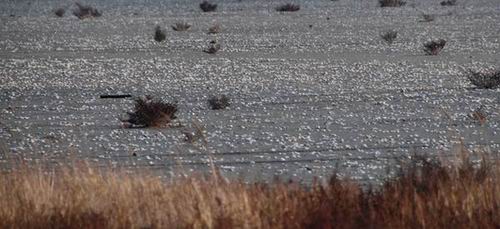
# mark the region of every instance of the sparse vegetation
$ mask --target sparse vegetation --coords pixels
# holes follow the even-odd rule
[[[217,110],[224,109],[230,106],[230,98],[225,95],[221,95],[219,96],[212,96],[208,101],[208,103],[211,109],[213,110]]]
[[[217,24],[213,26],[208,29],[208,34],[216,34],[221,32],[222,30],[221,26]]]
[[[492,89],[499,88],[500,86],[500,70],[479,71],[475,71],[469,70],[468,78],[472,84],[476,86],[476,88],[481,89]]]
[[[219,43],[217,41],[213,40],[211,42],[210,40],[209,46],[208,48],[203,50],[205,52],[210,54],[214,54],[219,51],[221,47]]]
[[[402,169],[399,176],[388,180],[379,188],[365,190],[360,185],[333,175],[328,182],[316,181],[307,188],[296,182],[250,183],[227,180],[214,171],[213,175],[206,178],[194,176],[169,180],[145,174],[93,169],[88,166],[77,164],[73,167],[47,171],[40,169],[18,169],[0,174],[0,228],[223,228],[425,228],[497,228],[500,224],[500,191],[500,171],[495,163],[484,160],[476,166],[466,159],[456,166],[447,166],[433,160],[422,159],[414,162]]]
[[[82,19],[94,17],[99,17],[103,14],[91,6],[81,4],[77,2],[74,4],[78,7],[72,13],[80,19]]]
[[[63,8],[59,8],[55,10],[54,13],[55,15],[59,17],[63,17],[65,13],[65,9]]]
[[[156,26],[155,29],[155,33],[154,37],[155,41],[160,42],[164,41],[166,39],[166,35],[164,31],[163,32],[160,26]]]
[[[287,3],[276,7],[275,10],[281,12],[294,12],[300,10],[300,5],[296,4]]]
[[[458,0],[446,0],[444,1],[443,1],[440,3],[442,7],[443,6],[452,6],[456,5],[457,1]]]
[[[176,24],[172,26],[172,29],[176,31],[187,31],[191,26],[191,25],[185,22],[180,22],[182,23],[176,23]]]
[[[487,119],[487,115],[484,111],[483,109],[484,107],[482,106],[472,112],[471,117],[474,120],[478,122],[479,122],[480,125],[484,125],[486,123]]]
[[[431,41],[424,43],[424,52],[428,55],[438,55],[444,47],[446,45],[446,41],[444,39],[441,39],[437,40]]]
[[[423,20],[421,21],[426,22],[431,22],[435,20],[435,15],[429,14],[422,14]]]
[[[200,3],[200,8],[201,8],[203,12],[212,12],[216,10],[217,6],[217,4],[213,4],[208,2],[209,1],[202,1],[204,2]]]
[[[379,5],[382,7],[400,7],[405,5],[406,3],[405,1],[401,0],[379,0]]]
[[[164,102],[160,99],[154,99],[149,96],[145,96],[147,97],[142,97],[135,100],[135,106],[133,112],[127,112],[128,116],[128,119],[122,120],[123,124],[127,127],[164,127],[177,117],[174,115],[177,111],[177,104],[173,103],[168,103]]]
[[[389,31],[385,33],[380,36],[390,45],[391,44],[392,44],[397,37],[397,31]]]

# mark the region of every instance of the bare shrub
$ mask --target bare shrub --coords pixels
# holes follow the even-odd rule
[[[216,34],[221,32],[222,30],[221,26],[217,24],[213,26],[208,29],[208,34]]]
[[[475,71],[469,70],[468,78],[472,84],[476,86],[476,88],[481,89],[494,89],[500,87],[500,70],[480,71]]]
[[[160,42],[164,41],[166,39],[166,35],[164,31],[163,32],[160,26],[156,26],[155,28],[155,32],[154,37],[155,41]]]
[[[444,39],[441,39],[437,40],[431,41],[424,43],[424,52],[428,55],[438,55],[444,47],[446,45],[446,41]]]
[[[487,115],[484,111],[484,107],[482,106],[472,112],[471,114],[471,118],[476,121],[479,122],[480,125],[484,125],[486,123],[487,119]]]
[[[82,19],[94,17],[99,17],[103,14],[91,6],[87,5],[83,5],[77,2],[74,4],[78,7],[72,13],[80,19]]]
[[[422,14],[423,20],[421,21],[426,22],[431,22],[435,20],[435,15],[429,14]]]
[[[217,41],[213,40],[211,42],[210,40],[209,46],[208,48],[203,50],[205,52],[210,54],[214,54],[219,51],[221,47],[219,43]]]
[[[224,109],[230,106],[230,98],[225,95],[222,95],[218,96],[211,96],[211,97],[208,101],[208,103],[211,109],[213,110],[217,110]]]
[[[406,3],[405,1],[401,0],[379,0],[379,5],[382,7],[400,7],[405,5]]]
[[[287,3],[276,7],[275,10],[281,12],[294,12],[300,10],[300,5],[296,4]]]
[[[176,119],[175,113],[177,112],[177,104],[173,103],[168,103],[164,102],[160,99],[154,99],[149,96],[136,99],[134,109],[132,112],[127,112],[129,118],[121,121],[128,127],[163,127],[170,123],[172,120]]]
[[[176,31],[187,31],[191,26],[191,25],[185,22],[180,22],[182,23],[176,23],[176,24],[172,26],[172,29]]]
[[[390,45],[391,44],[392,44],[397,37],[397,31],[389,31],[385,33],[380,36]]]
[[[65,9],[63,8],[59,8],[55,10],[54,13],[55,15],[59,17],[63,17],[65,13]]]
[[[446,0],[444,1],[443,1],[440,3],[442,7],[443,6],[452,6],[456,5],[457,1],[458,0]]]
[[[202,1],[204,2],[200,3],[200,8],[201,8],[203,12],[212,12],[216,10],[217,6],[217,4],[213,4],[208,2],[209,1]]]

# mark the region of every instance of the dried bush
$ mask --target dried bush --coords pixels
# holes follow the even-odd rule
[[[59,17],[63,17],[65,13],[65,9],[63,8],[59,8],[55,10],[54,13],[55,15]]]
[[[176,119],[175,113],[177,112],[177,104],[173,103],[168,103],[164,102],[160,99],[154,99],[148,96],[142,98],[142,97],[135,100],[135,106],[133,112],[127,112],[129,118],[121,121],[128,127],[163,127],[170,123],[174,119]]]
[[[222,31],[221,26],[217,24],[218,25],[215,25],[209,28],[208,30],[208,34],[216,34],[221,32]]]
[[[155,29],[155,33],[154,37],[155,41],[160,42],[164,41],[166,39],[166,35],[164,31],[163,32],[160,26],[156,26]]]
[[[452,6],[456,5],[457,1],[458,0],[446,0],[444,1],[443,1],[440,3],[442,7],[443,6]]]
[[[276,7],[275,10],[281,12],[294,12],[300,10],[300,5],[296,4],[287,3]]]
[[[475,71],[469,70],[468,78],[472,84],[476,86],[476,88],[483,89],[492,89],[499,88],[500,86],[500,70],[492,71]]]
[[[428,55],[437,55],[443,49],[446,44],[446,42],[444,39],[441,39],[437,40],[431,41],[424,43],[424,52]]]
[[[172,26],[172,29],[176,31],[187,31],[191,26],[191,25],[185,22],[181,22],[183,23],[176,23],[176,24]]]
[[[204,2],[200,3],[200,8],[201,8],[203,12],[212,12],[216,10],[217,6],[217,4],[213,4],[208,2],[209,1],[202,1]]]
[[[385,33],[380,36],[390,45],[391,44],[392,44],[397,37],[397,31],[389,31]]]
[[[211,97],[208,101],[208,103],[211,109],[213,110],[217,110],[224,109],[230,106],[230,98],[225,95],[222,95],[218,96],[211,96]]]
[[[427,14],[422,14],[423,20],[421,21],[426,22],[431,22],[435,20],[435,15]]]
[[[480,125],[484,125],[486,123],[487,119],[487,115],[484,111],[484,107],[482,106],[472,112],[471,114],[471,118],[476,121],[479,122]]]
[[[82,19],[94,17],[99,17],[103,14],[91,6],[81,4],[77,2],[74,4],[78,7],[72,13],[80,19]]]
[[[400,7],[405,5],[406,3],[405,1],[399,0],[379,0],[379,5],[382,7]]]
[[[209,43],[209,47],[208,48],[203,50],[205,52],[210,54],[214,54],[219,51],[221,47],[219,43],[217,41],[213,40]]]

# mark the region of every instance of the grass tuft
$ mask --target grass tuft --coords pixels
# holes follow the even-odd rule
[[[211,40],[213,41],[210,41],[208,48],[203,50],[203,52],[211,54],[215,54],[216,53],[220,50],[221,46],[216,40]]]
[[[91,6],[87,5],[83,5],[77,2],[75,2],[75,5],[78,7],[72,13],[80,19],[90,18],[95,17],[99,17],[103,14],[96,9]]]
[[[442,6],[453,6],[457,4],[457,0],[446,0],[444,1],[443,1],[439,4]]]
[[[146,97],[135,99],[135,106],[133,111],[127,113],[129,117],[122,121],[126,127],[164,127],[170,123],[174,119],[176,119],[175,113],[177,112],[177,104],[173,103],[168,103],[164,102],[160,99],[153,99],[152,97],[146,96]]]
[[[405,5],[406,3],[405,1],[401,0],[379,0],[379,3],[380,7],[400,7]]]
[[[468,78],[472,84],[476,86],[476,88],[481,89],[492,89],[499,88],[500,86],[500,70],[480,71],[475,71],[469,70]]]
[[[431,22],[435,20],[435,15],[429,14],[422,14],[423,19],[422,22]]]
[[[172,26],[172,29],[176,31],[187,31],[191,26],[191,25],[185,22],[180,22],[182,23],[176,23],[176,24]]]
[[[221,32],[222,30],[221,26],[218,24],[217,24],[213,26],[208,29],[208,34],[217,34]]]
[[[438,55],[444,47],[446,45],[446,41],[444,39],[441,39],[437,40],[431,41],[424,43],[424,52],[428,55]]]
[[[276,7],[275,10],[279,12],[294,12],[300,10],[300,5],[296,4],[287,3]]]
[[[63,8],[59,8],[55,10],[54,13],[57,17],[63,17],[65,13],[65,9]]]
[[[204,1],[199,5],[203,12],[212,12],[216,10],[217,6],[217,4],[213,4],[208,2],[209,1]]]
[[[164,31],[162,30],[160,26],[156,26],[155,29],[155,33],[154,37],[155,41],[160,42],[164,41],[166,39],[166,35]]]
[[[217,110],[224,109],[230,106],[230,98],[225,95],[221,95],[219,96],[212,96],[208,101],[208,103],[211,109],[213,110]]]
[[[383,39],[390,45],[392,44],[397,37],[398,34],[397,31],[389,31],[381,35],[382,39]]]

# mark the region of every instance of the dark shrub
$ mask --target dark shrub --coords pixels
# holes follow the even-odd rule
[[[219,43],[217,41],[213,40],[209,43],[209,47],[208,48],[203,50],[205,52],[210,54],[214,54],[218,51],[219,51],[221,47]]]
[[[403,6],[407,3],[405,1],[399,0],[379,0],[379,3],[381,7],[398,7]]]
[[[213,110],[217,110],[224,109],[230,106],[230,98],[225,95],[221,95],[219,96],[212,96],[208,101],[208,103],[211,109]]]
[[[476,71],[469,70],[469,75],[467,76],[471,83],[477,87],[475,88],[484,89],[494,89],[500,87],[500,70],[494,71],[480,71],[474,72]]]
[[[172,27],[173,30],[178,31],[186,31],[192,26],[189,24],[184,22],[182,23],[177,23],[173,26]]]
[[[431,22],[435,20],[435,16],[430,14],[422,14],[423,20],[421,21],[426,22]]]
[[[300,10],[300,5],[296,4],[286,3],[288,4],[281,5],[275,8],[276,11],[283,12],[294,12]]]
[[[458,0],[446,0],[444,1],[443,1],[440,3],[442,7],[443,6],[452,6],[456,5],[457,1]]]
[[[59,17],[63,17],[65,13],[65,9],[63,8],[59,8],[55,10],[54,13],[55,15]]]
[[[437,40],[431,41],[424,43],[424,52],[428,55],[437,55],[444,47],[446,43],[447,42],[443,39],[441,39]]]
[[[164,31],[162,31],[160,26],[156,26],[155,30],[155,34],[154,37],[155,41],[160,42],[164,41],[166,39],[166,35]]]
[[[201,8],[203,12],[212,12],[216,10],[217,6],[217,4],[213,4],[208,2],[209,1],[202,1],[204,2],[200,3],[200,8]]]
[[[135,106],[133,112],[127,112],[129,118],[121,121],[129,127],[163,127],[170,123],[174,119],[176,119],[175,113],[177,112],[177,104],[173,103],[168,103],[164,102],[160,99],[154,99],[151,97],[147,96],[143,98],[139,98],[135,100]]]
[[[103,14],[96,9],[91,6],[86,6],[76,2],[77,9],[74,10],[73,13],[76,16],[80,19],[83,19],[93,17],[99,17]]]
[[[390,45],[391,44],[392,44],[397,37],[397,31],[389,31],[385,33],[380,36]]]

